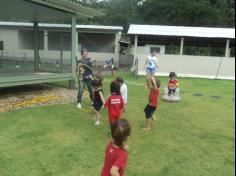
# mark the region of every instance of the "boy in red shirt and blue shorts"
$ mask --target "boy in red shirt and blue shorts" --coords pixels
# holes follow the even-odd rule
[[[151,76],[148,81],[148,86],[150,90],[149,99],[149,103],[145,108],[144,110],[146,119],[146,127],[142,130],[149,131],[151,130],[152,123],[154,120],[153,114],[154,114],[158,106],[158,100],[160,93],[160,88],[161,84],[160,80],[154,80],[156,79],[152,76]]]

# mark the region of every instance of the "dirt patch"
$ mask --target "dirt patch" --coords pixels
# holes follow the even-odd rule
[[[70,90],[63,88],[45,85],[34,85],[30,86],[25,86],[10,88],[5,88],[0,90],[0,112],[5,112],[17,109],[19,109],[38,106],[47,105],[60,104],[64,104],[74,102],[76,102],[77,92],[77,90]]]

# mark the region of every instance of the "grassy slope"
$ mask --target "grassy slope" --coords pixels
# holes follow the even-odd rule
[[[181,78],[182,101],[176,104],[167,102],[160,100],[160,106],[156,114],[158,119],[152,132],[146,133],[141,130],[144,124],[144,118],[143,109],[147,102],[147,96],[148,92],[141,86],[129,85],[129,101],[127,113],[123,115],[131,121],[133,131],[130,141],[129,161],[127,171],[127,176],[229,176],[234,175],[235,135],[234,100],[233,102],[235,84],[231,81],[225,81],[201,79],[195,79]],[[92,117],[88,112],[84,111],[79,112],[76,108],[74,104],[68,104],[22,110],[0,114],[0,176],[20,176],[24,175],[31,176],[46,176],[51,175],[60,176],[92,176],[99,175],[103,163],[105,146],[109,139],[109,136],[106,131],[108,127],[105,110],[102,113],[103,118],[101,127],[95,128],[93,124]],[[145,83],[145,78],[134,79],[128,74],[117,73],[127,77],[129,81],[140,83]],[[106,96],[108,93],[108,84],[111,79],[105,79],[105,88]],[[85,99],[84,106],[87,111],[89,108],[89,102]],[[194,93],[202,93],[203,97],[196,97],[191,95]],[[164,87],[167,78],[161,78]],[[214,99],[210,96],[221,96],[221,99]]]

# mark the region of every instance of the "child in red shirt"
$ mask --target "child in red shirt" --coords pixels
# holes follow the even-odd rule
[[[111,125],[117,121],[121,116],[123,111],[124,113],[125,109],[125,104],[123,98],[120,93],[120,85],[117,81],[113,81],[110,86],[110,88],[111,96],[108,97],[105,103],[105,107],[107,108],[108,112],[108,116],[110,124]]]
[[[153,123],[154,119],[153,115],[156,110],[156,109],[158,106],[158,100],[160,93],[160,89],[161,83],[159,79],[155,80],[153,76],[149,78],[148,86],[150,89],[149,99],[149,103],[145,108],[144,110],[146,118],[146,127],[142,130],[149,131],[151,130],[152,121]]]
[[[124,119],[119,119],[113,124],[112,129],[112,141],[107,145],[104,164],[101,174],[101,176],[125,176],[125,171],[127,163],[128,158],[128,154],[125,148],[127,140],[131,133],[131,127],[128,121]]]
[[[176,90],[179,84],[177,79],[176,78],[177,76],[175,72],[171,72],[169,75],[168,88],[168,95],[169,97],[172,93],[175,97],[176,93]]]

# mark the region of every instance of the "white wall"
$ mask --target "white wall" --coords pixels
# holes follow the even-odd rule
[[[204,56],[192,56],[182,55],[184,56],[176,55],[159,55],[158,58],[159,68],[158,73],[161,74],[167,74],[172,71],[176,72],[177,74],[188,75],[193,75],[205,77],[209,77],[213,78],[216,76],[221,61],[222,59],[222,63],[219,72],[219,77],[232,78],[236,79],[235,78],[235,58],[210,57]],[[139,73],[140,75],[145,74],[144,66],[146,55],[142,54],[138,54],[139,64]]]
[[[13,50],[18,50],[18,31],[16,30],[4,29],[0,29],[0,41],[4,41],[4,51],[9,52]]]

